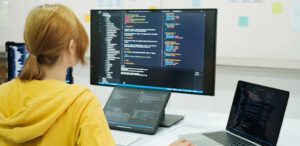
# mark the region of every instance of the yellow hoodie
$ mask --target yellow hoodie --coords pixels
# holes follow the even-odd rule
[[[51,80],[45,80],[41,81],[37,80],[29,81],[24,82],[18,79],[13,80],[0,86],[0,146],[110,146],[115,145],[110,132],[108,125],[101,107],[96,97],[85,87],[77,85],[69,85],[61,81]]]

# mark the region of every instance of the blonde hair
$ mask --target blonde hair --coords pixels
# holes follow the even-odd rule
[[[62,53],[62,52],[67,50],[71,40],[74,40],[77,47],[76,54],[79,61],[84,64],[84,55],[87,49],[88,41],[88,37],[86,32],[82,25],[71,9],[59,4],[53,4],[49,5],[45,5],[39,6],[35,8],[31,11],[27,17],[25,25],[24,36],[25,43],[26,47],[30,54],[25,63],[23,70],[19,76],[20,80],[30,80],[34,79],[39,80],[43,79],[45,72],[41,66],[50,66],[54,65],[57,60]]]

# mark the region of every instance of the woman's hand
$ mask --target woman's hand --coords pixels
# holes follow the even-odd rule
[[[178,140],[169,145],[170,146],[196,146],[191,143],[193,142],[183,139],[179,139],[181,140]]]

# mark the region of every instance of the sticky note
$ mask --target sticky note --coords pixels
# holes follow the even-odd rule
[[[300,16],[300,0],[297,0],[294,4],[294,13],[296,16]]]
[[[85,14],[84,16],[84,20],[86,23],[90,23],[90,14]]]
[[[116,4],[115,2],[116,7],[124,8],[122,7],[123,5],[122,4],[122,0],[116,0]]]
[[[157,9],[157,7],[155,6],[149,6],[148,9]]]
[[[281,2],[276,2],[272,4],[272,13],[275,14],[281,14],[283,11],[283,6]]]
[[[195,7],[200,7],[200,0],[192,0],[192,6]]]
[[[240,16],[239,19],[239,26],[243,27],[247,27],[249,24],[249,20],[248,16]]]
[[[264,2],[264,0],[229,0],[229,2],[234,3],[257,3]]]
[[[300,0],[296,0],[294,3],[293,13],[292,20],[292,28],[297,31],[300,31]]]

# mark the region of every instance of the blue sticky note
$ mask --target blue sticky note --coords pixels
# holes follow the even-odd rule
[[[296,29],[294,30],[300,31],[300,0],[296,0],[294,3],[293,15],[292,20],[292,25],[293,29]]]
[[[247,27],[249,24],[249,20],[248,16],[240,16],[239,19],[239,26],[243,27]]]
[[[201,4],[200,5],[200,0],[192,0],[192,6],[194,7],[198,7],[199,8]]]

